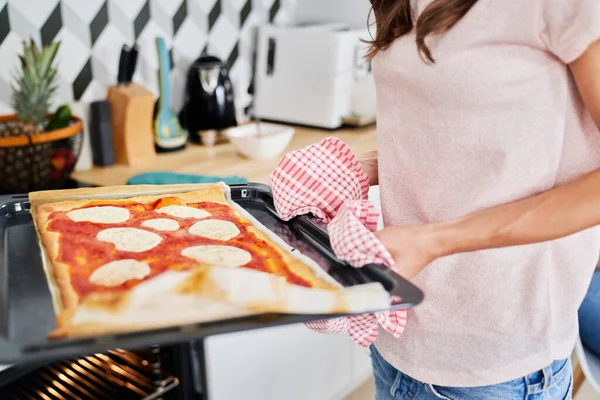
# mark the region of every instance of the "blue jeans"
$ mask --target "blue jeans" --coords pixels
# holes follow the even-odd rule
[[[572,367],[570,359],[555,362],[550,366],[522,378],[509,382],[497,385],[467,388],[443,387],[422,383],[398,371],[385,360],[373,345],[371,348],[371,356],[376,387],[375,400],[437,400],[441,399],[452,400],[572,400]]]
[[[591,283],[586,296],[579,310],[580,337],[583,345],[590,350],[600,356],[600,271],[596,271],[593,276]]]

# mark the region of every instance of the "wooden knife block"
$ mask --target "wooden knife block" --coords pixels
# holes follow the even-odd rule
[[[152,93],[141,85],[134,83],[121,86],[113,86],[109,88],[107,100],[110,104],[112,119],[112,126],[116,163],[131,166],[140,166],[150,162],[156,158],[156,153],[154,143],[153,127],[154,97]]]

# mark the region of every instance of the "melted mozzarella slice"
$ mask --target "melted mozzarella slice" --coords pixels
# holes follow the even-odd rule
[[[156,210],[158,213],[165,214],[178,218],[184,218],[202,219],[210,217],[211,214],[206,211],[198,209],[193,207],[177,205],[172,205],[163,207]]]
[[[66,214],[73,222],[88,222],[106,224],[111,224],[122,223],[126,221],[130,218],[130,211],[124,208],[111,206],[100,206],[96,207],[93,207],[70,211]]]
[[[102,266],[93,272],[89,279],[90,282],[96,285],[108,287],[113,287],[121,285],[130,280],[140,280],[149,275],[151,271],[150,266],[146,263],[131,259],[125,259],[111,262]]]
[[[163,218],[159,218],[155,219],[144,221],[141,226],[153,229],[157,231],[175,231],[179,229],[179,223],[175,220]]]
[[[186,257],[190,258],[199,262],[209,264],[214,266],[231,267],[233,268],[242,266],[248,263],[252,260],[252,255],[247,251],[236,247],[215,245],[208,245],[204,246],[197,246],[184,249],[181,254]]]
[[[113,243],[118,251],[141,252],[145,252],[155,247],[161,243],[162,239],[159,235],[145,230],[134,228],[112,228],[101,231],[97,235],[97,239],[106,242]]]
[[[237,237],[240,233],[239,228],[233,223],[229,221],[219,220],[205,220],[196,223],[190,227],[189,232],[194,235],[216,240],[226,241]]]

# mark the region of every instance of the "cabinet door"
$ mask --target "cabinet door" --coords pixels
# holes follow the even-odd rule
[[[369,368],[368,356],[345,336],[320,334],[310,331],[303,325],[288,326],[220,336],[208,339],[205,344],[206,358],[207,381],[209,400],[229,400],[234,399],[255,400],[338,400],[350,393],[362,383],[358,376],[364,377]]]

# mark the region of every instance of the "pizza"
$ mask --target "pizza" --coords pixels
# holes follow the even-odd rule
[[[310,259],[295,252],[230,199],[228,185],[197,185],[190,191],[177,186],[169,188],[127,187],[34,193],[30,195],[33,216],[43,254],[44,266],[53,298],[57,325],[49,337],[58,338],[123,332],[189,324],[270,312],[317,313],[338,313],[363,309],[389,303],[389,297],[382,287],[373,284],[344,289],[325,273]],[[152,194],[134,195],[144,191]]]

